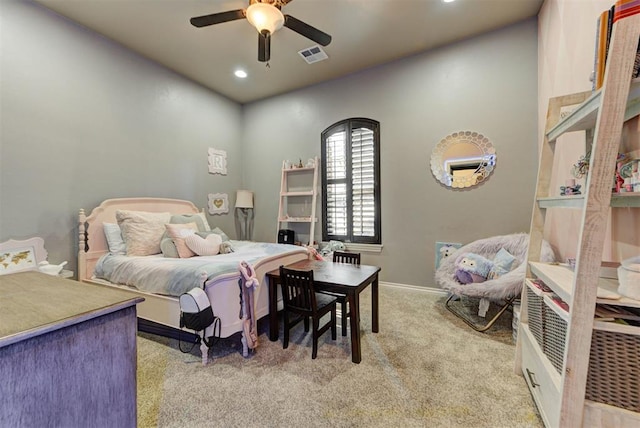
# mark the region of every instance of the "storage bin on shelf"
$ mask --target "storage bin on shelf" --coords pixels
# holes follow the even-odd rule
[[[543,349],[543,305],[544,307],[543,298],[544,294],[551,291],[542,281],[535,279],[527,280],[527,288],[526,286],[527,299],[528,327],[541,349]]]
[[[543,352],[550,361],[558,373],[562,373],[564,358],[564,352],[566,339],[568,314],[567,309],[562,307],[564,303],[556,296],[546,295],[544,298],[543,314],[544,340]]]
[[[541,280],[537,279],[527,280],[527,301],[528,323],[529,329],[536,340],[540,348],[552,364],[558,373],[562,372],[567,326],[567,317],[566,310],[559,306],[564,303],[556,296],[551,291]]]
[[[597,402],[636,412],[640,412],[640,355],[640,328],[610,323],[596,323],[600,325],[613,324],[613,325],[594,329],[592,336],[589,367],[586,389],[586,399]]]

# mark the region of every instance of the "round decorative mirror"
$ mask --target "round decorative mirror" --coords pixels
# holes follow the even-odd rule
[[[460,131],[447,136],[438,143],[431,154],[431,170],[436,179],[446,186],[454,188],[466,188],[479,184],[488,178],[496,165],[496,155],[495,150],[488,138],[478,132],[468,131]]]

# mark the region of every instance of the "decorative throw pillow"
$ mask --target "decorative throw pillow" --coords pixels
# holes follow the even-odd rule
[[[493,266],[488,275],[487,279],[494,279],[499,277],[509,272],[512,266],[516,259],[515,256],[511,255],[508,251],[503,248],[501,248],[494,258],[493,262]]]
[[[224,233],[226,232],[223,231],[218,227],[215,228],[210,231],[221,236],[223,242],[229,241],[229,237]]]
[[[140,211],[116,210],[116,218],[121,230],[122,236],[126,246],[126,253],[130,256],[143,256],[157,254],[161,252],[160,245],[161,238],[165,229],[164,225],[169,222],[171,214],[167,212],[161,213],[144,212]]]
[[[161,247],[161,251],[164,257],[169,258],[180,258],[176,247],[171,237],[167,236],[167,237],[162,238],[160,246]]]
[[[188,248],[196,254],[200,256],[213,256],[218,254],[220,249],[220,245],[222,242],[220,235],[213,233],[215,234],[209,234],[205,239],[197,234],[193,234],[185,237],[184,240]]]
[[[197,231],[197,227],[196,223],[187,223],[185,224],[164,224],[168,234],[172,239],[180,258],[187,258],[192,257],[196,254],[188,248],[185,242],[185,237],[195,234]]]
[[[122,236],[120,227],[114,223],[103,223],[103,227],[109,250],[110,253],[113,254],[126,255],[126,246]]]
[[[207,230],[204,223],[202,216],[198,214],[179,214],[175,215],[172,215],[169,224],[179,224],[196,223],[198,232],[203,232]]]

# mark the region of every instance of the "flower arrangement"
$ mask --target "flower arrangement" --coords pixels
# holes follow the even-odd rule
[[[587,175],[589,167],[591,153],[589,150],[585,155],[580,157],[577,163],[574,164],[571,170],[571,175],[578,179],[582,178]]]

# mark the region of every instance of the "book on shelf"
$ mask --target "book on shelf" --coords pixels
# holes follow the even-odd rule
[[[623,308],[618,306],[605,304],[596,304],[595,314],[597,321],[614,320],[620,320],[626,323],[630,322],[635,324],[640,322],[640,315],[632,308]]]
[[[614,23],[619,20],[635,14],[640,13],[640,0],[618,0],[611,8],[602,12],[597,20],[596,28],[594,64],[593,89],[596,90],[600,89],[604,81],[608,51],[611,38],[612,30]],[[640,42],[636,53],[631,79],[640,77]]]
[[[595,90],[600,89],[603,83],[606,63],[606,56],[608,48],[610,32],[608,30],[612,17],[610,20],[611,10],[604,10],[601,14],[597,21],[596,37],[597,41],[596,55],[595,64],[596,62],[595,85]]]

